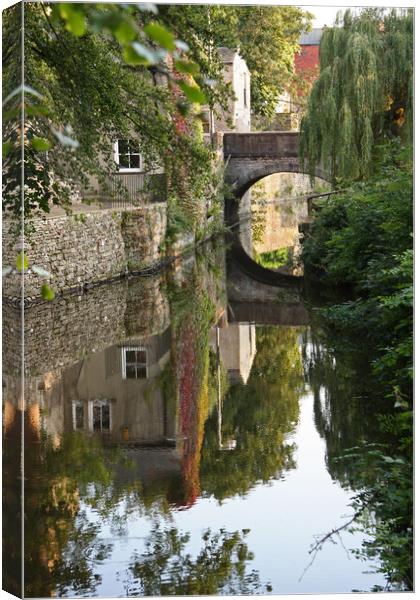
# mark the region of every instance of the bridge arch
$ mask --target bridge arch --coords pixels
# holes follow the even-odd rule
[[[240,200],[247,191],[256,183],[260,180],[270,175],[282,173],[310,174],[308,168],[302,167],[298,158],[285,158],[256,160],[252,158],[244,158],[240,159],[230,159],[226,170],[225,181],[232,185],[234,196],[236,200]],[[328,177],[324,169],[316,167],[315,172],[315,176],[328,181]]]
[[[309,174],[309,168],[301,163],[299,155],[299,132],[269,132],[224,134],[225,182],[232,186],[234,197],[239,200],[254,183],[271,174],[286,172]],[[315,176],[328,181],[329,175],[320,165],[315,168]]]
[[[309,174],[309,170],[306,166],[302,166],[299,155],[299,132],[259,132],[257,133],[240,133],[224,134],[225,183],[232,185],[233,196],[225,201],[225,220],[228,225],[233,225],[238,222],[240,201],[252,185],[265,177],[277,173],[298,173]],[[238,264],[249,275],[262,282],[278,285],[289,284],[300,281],[300,277],[276,273],[257,264],[245,251],[240,241],[237,230],[233,235],[232,254]],[[319,165],[315,170],[315,176],[328,181],[328,174]]]

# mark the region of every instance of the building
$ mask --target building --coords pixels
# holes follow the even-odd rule
[[[317,73],[319,66],[319,55],[320,43],[322,36],[323,28],[316,28],[309,32],[302,34],[299,42],[301,49],[301,51],[295,55],[295,71],[298,73],[308,74],[313,73]]]
[[[272,130],[288,130],[297,131],[299,128],[301,115],[305,106],[305,101],[315,80],[317,79],[319,71],[319,57],[320,43],[323,31],[323,28],[316,28],[309,32],[302,34],[299,42],[301,51],[295,54],[294,62],[295,66],[294,91],[284,91],[280,96],[276,110],[276,117],[268,123],[262,122],[259,118],[255,123],[255,129]]]
[[[251,131],[251,107],[250,84],[250,73],[245,61],[236,50],[224,47],[218,48],[219,56],[224,66],[224,81],[232,86],[234,97],[229,100],[227,110],[224,110],[219,107],[215,109],[213,116],[209,114],[209,127],[207,133],[228,132],[235,132],[242,133]]]
[[[132,139],[117,139],[110,142],[110,150],[115,171],[110,173],[107,181],[100,183],[92,178],[85,196],[94,201],[106,202],[110,207],[114,204],[109,200],[111,196],[116,199],[117,205],[140,201],[146,197],[148,201],[163,201],[166,196],[166,190],[165,177],[162,169],[158,168],[146,174],[144,162],[138,143]],[[210,133],[239,132],[249,132],[251,128],[251,116],[250,73],[245,61],[236,50],[222,47],[217,49],[224,68],[224,81],[232,86],[234,97],[230,99],[226,111],[219,107],[212,111],[204,106],[203,112],[206,117],[203,123],[204,135],[208,137]],[[165,85],[165,80],[161,79],[158,84]]]

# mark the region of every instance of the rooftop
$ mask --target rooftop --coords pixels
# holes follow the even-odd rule
[[[238,50],[225,47],[218,47],[218,52],[223,63],[233,63],[236,53],[237,55],[237,51]]]

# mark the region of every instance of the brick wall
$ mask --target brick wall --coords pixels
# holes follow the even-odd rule
[[[319,64],[319,45],[305,45],[301,47],[301,53],[295,55],[295,68],[297,72],[306,71],[310,69],[316,69]]]

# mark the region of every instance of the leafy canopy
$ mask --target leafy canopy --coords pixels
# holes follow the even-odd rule
[[[21,145],[24,145],[25,190],[24,205],[26,219],[37,213],[48,212],[52,203],[69,207],[73,194],[86,188],[92,176],[97,178],[104,189],[111,193],[108,176],[115,168],[110,150],[112,140],[120,138],[138,139],[147,172],[164,165],[176,194],[182,192],[177,184],[184,176],[179,167],[179,163],[189,166],[188,184],[198,203],[203,200],[207,173],[211,172],[211,153],[198,139],[196,130],[197,112],[194,106],[208,100],[197,84],[199,67],[187,58],[188,46],[161,23],[154,5],[87,4],[61,3],[54,4],[28,3],[22,9],[18,5],[6,11],[4,21],[4,90],[6,98],[4,104],[5,171],[4,208],[19,219],[21,212],[20,178],[21,174]],[[25,82],[20,82],[21,19],[25,22]],[[25,111],[25,130],[21,131],[20,120],[23,107]]]
[[[202,76],[200,84],[206,92],[212,107],[219,104],[223,107],[232,90],[227,89],[223,75],[223,66],[217,52],[217,47],[237,48],[246,62],[251,74],[251,105],[254,113],[269,116],[273,114],[280,95],[290,82],[294,71],[294,54],[299,51],[299,39],[302,32],[309,30],[311,15],[297,7],[289,6],[232,6],[226,5],[188,6],[166,5],[159,8],[167,26],[185,39],[189,46],[193,60],[200,65]]]
[[[380,137],[404,133],[410,134],[411,127],[413,55],[413,14],[411,10],[393,10],[387,13],[382,9],[366,9],[357,17],[347,10],[343,18],[339,17],[334,27],[326,30],[323,35],[320,48],[320,75],[312,90],[306,115],[301,124],[301,157],[307,161],[312,174],[319,162],[331,173],[332,179],[365,177],[371,172],[374,144]]]

